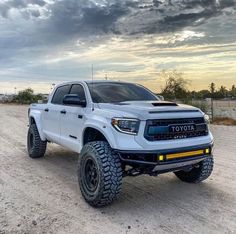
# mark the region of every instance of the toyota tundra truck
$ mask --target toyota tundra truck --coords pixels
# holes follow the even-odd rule
[[[172,172],[182,181],[190,183],[200,183],[211,175],[213,168],[213,137],[209,128],[209,117],[196,107],[161,100],[153,93],[141,85],[131,83],[110,81],[81,81],[65,83],[56,86],[49,98],[47,104],[32,104],[29,109],[29,125],[27,141],[28,153],[31,158],[42,158],[45,154],[47,143],[55,143],[79,154],[77,175],[81,192],[85,200],[93,207],[99,207],[108,205],[117,197],[121,190],[122,178],[128,176],[136,176],[145,174],[155,176],[165,173]]]

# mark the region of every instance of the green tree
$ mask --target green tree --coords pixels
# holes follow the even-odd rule
[[[234,85],[233,84],[230,92],[231,96],[236,97],[236,86]]]
[[[24,103],[31,103],[33,101],[34,95],[33,96],[34,91],[30,88],[28,88],[22,91],[19,91],[17,99],[19,100],[19,102],[23,104]]]
[[[201,90],[197,92],[196,98],[201,99],[210,98],[212,96],[209,90]]]
[[[189,80],[184,79],[183,77],[183,73],[181,73],[175,70],[169,72],[163,71],[162,71],[161,75],[165,80],[165,86],[162,90],[162,95],[167,98],[172,99],[179,99],[186,98],[189,92],[188,90]]]
[[[220,97],[223,98],[227,97],[228,91],[225,86],[222,85],[219,90]]]
[[[212,95],[213,96],[214,95],[216,90],[216,86],[215,83],[212,82],[210,85],[210,92]]]

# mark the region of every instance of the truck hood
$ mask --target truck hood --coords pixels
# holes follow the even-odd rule
[[[202,117],[203,113],[197,108],[187,105],[181,104],[177,104],[173,102],[159,101],[128,101],[130,102],[114,103],[99,103],[98,105],[100,109],[104,110],[113,114],[113,117],[124,117],[137,118],[141,120],[153,119],[158,118],[158,119],[162,117],[165,118],[170,118],[193,117]]]

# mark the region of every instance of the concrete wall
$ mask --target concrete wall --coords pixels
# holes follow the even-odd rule
[[[236,119],[236,100],[219,100],[215,101],[214,99],[213,104],[213,113],[214,117],[227,117],[231,118]]]
[[[213,117],[226,117],[234,119],[236,119],[236,100],[213,100]],[[192,105],[197,107],[201,109],[211,117],[212,117],[212,110],[211,103],[211,99],[208,99],[204,100],[192,100]],[[179,103],[181,103],[180,101]]]

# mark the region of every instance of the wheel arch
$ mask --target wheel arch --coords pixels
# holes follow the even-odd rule
[[[47,140],[45,135],[42,130],[41,115],[36,113],[30,113],[29,118],[29,125],[35,124],[37,127],[40,137],[42,141],[46,141]]]
[[[110,143],[108,139],[108,138],[105,133],[98,128],[97,128],[93,126],[86,126],[84,129],[82,136],[82,146],[83,146],[88,143],[90,142],[97,141],[104,141],[108,143],[110,146]]]
[[[29,125],[36,124],[37,126],[37,124],[34,117],[32,116],[30,116],[29,119]]]

